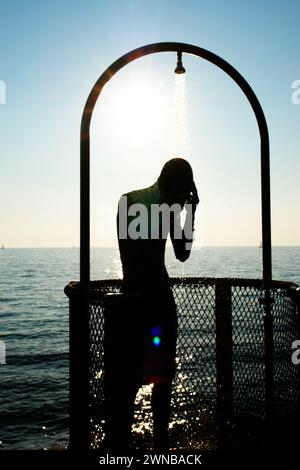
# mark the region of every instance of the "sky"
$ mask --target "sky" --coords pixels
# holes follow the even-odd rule
[[[300,159],[299,144],[300,106],[296,86],[300,76],[299,45],[300,35],[299,21],[300,7],[299,1],[131,0],[72,0],[32,1],[11,0],[0,4],[0,243],[8,247],[27,246],[79,246],[79,135],[82,110],[92,86],[105,69],[119,57],[137,47],[156,42],[171,41],[188,43],[208,49],[228,61],[243,75],[255,92],[264,110],[270,133],[271,165],[272,241],[274,245],[300,245],[299,188]],[[125,192],[155,183],[164,162],[175,155],[185,157],[192,165],[200,199],[196,222],[195,245],[258,245],[261,239],[259,134],[253,112],[242,92],[230,78],[215,66],[197,57],[183,55],[183,63],[186,69],[185,83],[180,85],[184,98],[174,100],[176,54],[160,53],[138,59],[124,68],[108,82],[99,98],[91,123],[91,246],[101,246],[115,244],[115,214],[119,196]],[[180,108],[180,129],[174,127],[174,116]]]

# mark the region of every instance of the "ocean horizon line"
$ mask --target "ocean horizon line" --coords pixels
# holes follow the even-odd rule
[[[14,246],[4,245],[4,249],[78,249],[81,247],[78,245],[47,245],[35,246],[31,245],[25,246]],[[207,244],[205,245],[194,245],[193,248],[195,250],[200,250],[204,248],[252,248],[250,247],[257,248],[263,248],[258,244],[252,244],[238,245],[234,244],[214,245]],[[272,244],[272,248],[289,248],[287,247],[296,248],[300,248],[300,244]],[[118,245],[91,245],[90,249],[96,249],[111,248],[118,249]],[[172,248],[171,244],[165,248]]]

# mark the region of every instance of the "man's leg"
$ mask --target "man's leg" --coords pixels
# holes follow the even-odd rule
[[[171,396],[172,388],[172,382],[171,381],[161,384],[155,384],[153,388],[152,395],[152,399],[153,425],[154,445],[156,449],[168,450],[169,444],[168,428],[170,417]]]
[[[129,449],[131,438],[131,428],[133,423],[134,413],[134,405],[135,399],[139,386],[137,385],[119,382],[117,385],[115,382],[114,386],[107,389],[106,417],[105,436],[105,445],[108,449],[115,450],[124,450]]]

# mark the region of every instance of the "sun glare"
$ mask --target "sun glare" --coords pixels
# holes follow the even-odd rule
[[[133,80],[127,86],[120,87],[112,94],[110,102],[110,114],[115,133],[121,138],[134,139],[136,143],[141,143],[146,142],[148,138],[161,133],[162,129],[166,126],[167,122],[168,104],[167,98],[159,87],[150,82],[145,80],[141,81]]]

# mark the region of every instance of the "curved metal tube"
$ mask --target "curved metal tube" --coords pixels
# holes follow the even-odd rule
[[[263,271],[263,288],[268,291],[272,277],[271,248],[270,181],[269,156],[269,139],[268,130],[264,114],[260,104],[252,88],[238,71],[221,57],[205,49],[189,44],[173,42],[163,42],[148,45],[138,48],[122,56],[106,69],[94,85],[89,95],[82,115],[80,140],[81,146],[80,152],[81,156],[80,219],[80,282],[87,283],[90,279],[90,122],[96,102],[105,84],[122,68],[130,62],[149,54],[172,51],[190,54],[200,57],[216,65],[231,77],[245,94],[255,114],[260,134],[261,144],[261,194],[262,216],[262,239]]]

